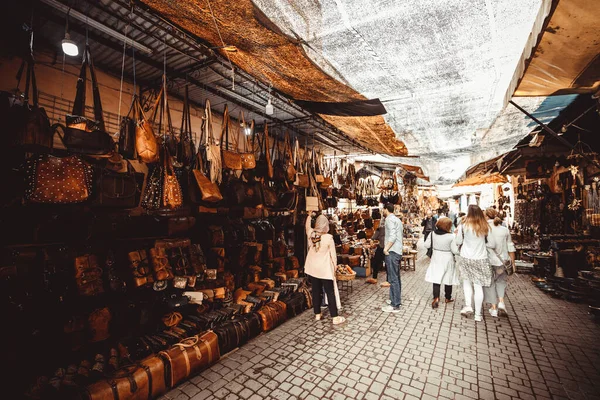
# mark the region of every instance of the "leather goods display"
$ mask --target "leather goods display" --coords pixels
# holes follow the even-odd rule
[[[225,271],[225,249],[218,247],[211,247],[209,255],[209,261],[210,265],[216,266],[217,272],[221,273]]]
[[[190,247],[190,260],[191,266],[195,273],[201,277],[203,276],[206,270],[206,259],[203,252],[202,247],[198,244],[192,244]]]
[[[168,219],[167,224],[167,232],[169,236],[174,236],[188,233],[190,229],[194,227],[196,222],[196,218],[191,216],[185,217],[172,217]]]
[[[341,246],[341,254],[349,254],[350,252],[350,244],[346,243],[343,243]]]
[[[233,295],[234,299],[234,302],[239,304],[241,301],[245,300],[247,296],[252,294],[252,291],[243,290],[242,288],[238,288],[234,293]]]
[[[231,123],[227,104],[225,105],[221,135],[220,139],[222,158],[223,168],[234,170],[242,170],[242,163],[241,156],[238,150],[237,140],[233,140],[233,150],[229,150],[229,136]]]
[[[217,278],[217,269],[206,269],[205,278],[205,279],[210,280],[216,280]]]
[[[83,55],[83,60],[77,85],[76,95],[73,106],[72,114],[66,116],[66,127],[63,140],[67,148],[70,152],[97,156],[108,156],[114,149],[114,143],[111,136],[105,130],[105,126],[102,107],[99,90],[89,45],[86,45]],[[93,95],[94,120],[85,117],[85,110],[87,79],[87,69],[89,66]]]
[[[191,170],[196,184],[200,192],[201,196],[201,200],[206,202],[215,203],[223,200],[223,197],[217,184],[212,182],[204,173],[203,161],[202,159],[201,152],[198,152],[197,157],[195,161],[194,168]]]
[[[75,279],[79,294],[83,296],[93,296],[104,292],[102,277],[102,270],[98,265],[97,257],[94,255],[85,255],[75,258]]]
[[[245,344],[251,339],[257,336],[262,331],[261,320],[257,314],[252,313],[250,314],[237,317],[232,321],[221,325],[214,331],[218,337],[219,348],[221,355],[227,354],[228,353],[236,348]]]
[[[298,289],[298,293],[302,293],[304,295],[306,307],[310,310],[313,306],[312,292],[310,288],[305,284],[302,285],[300,285]]]
[[[225,238],[224,236],[224,232],[221,226],[211,225],[208,228],[210,239],[211,247],[220,247],[224,246],[224,242]]]
[[[189,85],[186,83],[184,94],[184,101],[181,126],[180,131],[180,136],[177,145],[175,156],[178,163],[184,167],[192,165],[196,152],[192,137],[193,134],[192,129],[191,116],[189,98]]]
[[[95,206],[107,207],[134,208],[138,206],[144,177],[143,174],[137,174],[127,161],[127,173],[122,173],[114,172],[107,169],[102,169],[98,175],[96,187],[96,198],[94,202]]]
[[[300,264],[298,258],[295,256],[288,256],[286,262],[286,268],[289,269],[296,269],[296,270],[300,268]]]
[[[278,301],[271,302],[264,305],[258,310],[258,314],[259,314],[262,320],[262,327],[264,332],[267,332],[278,326],[287,320],[287,308],[286,304],[278,300]]]
[[[144,250],[140,250],[136,251],[128,252],[128,256],[133,276],[133,282],[136,287],[144,286],[144,285],[153,283],[154,281],[147,258],[146,251]]]
[[[170,209],[175,209],[179,207],[183,204],[183,196],[181,187],[179,181],[177,180],[170,155],[165,147],[165,153],[163,161],[164,171],[164,180],[162,192],[162,196],[163,200],[162,205]]]
[[[26,87],[25,87],[23,103],[20,105],[13,104],[10,111],[12,126],[14,130],[16,144],[20,146],[25,150],[31,152],[45,152],[53,148],[53,134],[48,117],[44,108],[39,107],[38,100],[38,93],[33,56],[31,55],[28,59],[23,61],[17,75],[17,91],[26,64]],[[29,94],[31,86],[32,100],[31,104]]]
[[[76,156],[58,157],[46,154],[28,160],[26,168],[27,183],[26,190],[26,198],[31,202],[37,203],[58,204],[66,204],[82,202],[87,200],[92,192],[92,184],[93,172],[92,167]]]
[[[150,254],[155,277],[158,281],[165,280],[169,280],[174,278],[171,266],[169,264],[169,260],[166,254],[166,251],[164,247],[156,247],[150,249]]]
[[[88,317],[88,326],[90,335],[90,339],[89,341],[93,343],[106,340],[110,337],[110,333],[109,328],[112,315],[108,307],[103,308],[94,310]]]
[[[135,151],[140,161],[147,163],[151,163],[159,161],[160,154],[159,151],[159,146],[152,126],[156,115],[159,103],[161,100],[164,88],[163,87],[157,98],[153,108],[153,117],[151,121],[147,119],[137,96],[133,97],[134,110],[137,110],[135,133]]]
[[[277,207],[279,199],[277,193],[275,189],[269,185],[269,183],[265,181],[262,185],[263,203],[265,207],[273,209]]]
[[[188,338],[174,345],[169,349],[165,351],[160,351],[159,356],[165,361],[165,373],[167,385],[170,389],[189,377],[195,375],[201,371],[214,363],[220,358],[220,354],[217,335],[212,330],[204,333]]]
[[[83,398],[91,400],[145,400],[155,398],[167,392],[165,377],[165,372],[164,363],[162,359],[154,355],[152,355],[135,364],[124,367],[115,372],[110,378],[102,380],[91,385],[86,388]]]
[[[291,270],[287,270],[286,272],[286,276],[288,279],[293,278],[298,278],[299,276],[299,272],[297,269],[293,269]]]
[[[266,279],[262,279],[258,282],[265,284],[267,290],[273,289],[275,286],[275,281],[274,281],[271,279],[264,278]]]

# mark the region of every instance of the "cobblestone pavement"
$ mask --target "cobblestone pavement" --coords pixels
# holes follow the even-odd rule
[[[353,282],[353,293],[342,293],[343,313],[348,320],[344,325],[333,327],[330,317],[316,323],[309,310],[224,357],[217,364],[166,394],[161,400],[239,399],[340,399],[600,399],[600,326],[587,314],[586,306],[552,298],[535,288],[528,275],[515,275],[510,278],[506,306],[509,315],[495,319],[486,314],[482,323],[461,317],[459,311],[463,304],[462,291],[454,287],[457,301],[433,310],[431,306],[431,286],[423,281],[429,258],[420,256],[415,273],[402,271],[402,311],[396,314],[383,313],[380,308],[388,297],[388,289],[365,283],[363,278]]]

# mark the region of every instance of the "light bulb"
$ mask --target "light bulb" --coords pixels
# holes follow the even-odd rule
[[[65,33],[65,37],[62,41],[62,48],[64,53],[69,56],[76,56],[79,54],[78,49],[78,47],[74,41],[70,39],[70,37],[69,32]]]
[[[246,129],[245,127],[245,133],[246,135],[250,135],[251,134],[251,130],[248,126]]]
[[[267,115],[272,115],[274,112],[274,108],[272,104],[270,97],[268,101],[268,102],[265,108],[265,111]]]

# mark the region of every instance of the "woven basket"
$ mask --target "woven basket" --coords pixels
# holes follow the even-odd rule
[[[336,274],[336,280],[339,281],[347,281],[354,280],[356,276],[356,273],[352,274]]]

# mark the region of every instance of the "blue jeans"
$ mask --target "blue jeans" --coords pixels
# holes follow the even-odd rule
[[[401,306],[401,282],[399,268],[402,255],[396,253],[390,250],[389,255],[385,255],[385,260],[387,272],[387,279],[390,284],[390,296],[391,304],[394,308]]]

